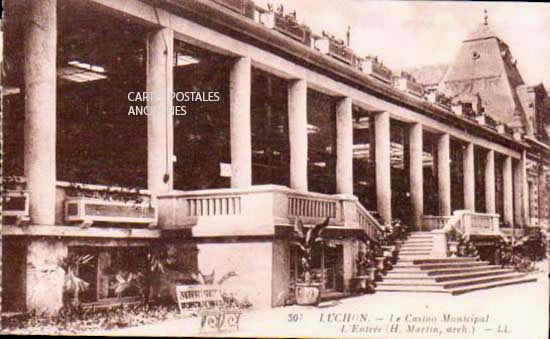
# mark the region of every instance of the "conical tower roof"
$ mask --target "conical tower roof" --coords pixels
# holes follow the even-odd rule
[[[486,113],[496,120],[506,123],[511,123],[515,115],[521,115],[521,108],[516,91],[517,86],[524,84],[515,62],[507,45],[498,37],[489,24],[486,15],[485,20],[464,39],[454,61],[448,69],[440,85],[440,89],[455,101],[469,102],[473,96],[479,96]]]
[[[476,29],[469,34],[464,41],[464,42],[469,41],[486,39],[493,38],[498,39],[497,35],[496,34],[488,23],[487,19],[483,23],[479,25]]]

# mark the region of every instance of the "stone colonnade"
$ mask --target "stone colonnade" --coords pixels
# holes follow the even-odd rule
[[[56,166],[55,156],[56,120],[56,71],[57,33],[56,0],[29,1],[28,19],[37,24],[28,25],[24,42],[25,60],[24,64],[26,103],[25,134],[25,172],[31,204],[31,219],[33,224],[54,225]],[[148,102],[154,113],[148,117],[148,185],[153,195],[169,192],[173,185],[173,140],[172,99],[173,77],[171,63],[173,59],[173,31],[168,28],[162,28],[147,35],[147,91],[153,92],[152,101]],[[248,57],[236,57],[230,70],[229,98],[231,149],[231,188],[245,188],[252,185],[251,140],[251,78],[252,60]],[[288,84],[288,113],[290,148],[290,188],[302,191],[308,191],[307,161],[308,147],[307,122],[307,94],[308,84],[305,79],[289,79]],[[392,220],[391,199],[390,127],[392,116],[391,111],[374,112],[375,167],[377,208],[384,222],[388,223]],[[336,188],[338,194],[353,195],[353,147],[352,98],[342,93],[336,104],[337,145]],[[503,176],[503,221],[522,225],[526,223],[526,151],[518,161],[505,154],[502,168]],[[409,173],[413,224],[420,229],[423,215],[423,125],[419,123],[409,123],[408,139]],[[450,136],[445,130],[438,131],[436,158],[439,204],[440,215],[451,215]],[[466,142],[463,155],[465,209],[474,210],[476,193],[475,178],[474,143]],[[495,150],[486,149],[485,174],[485,191],[486,209],[488,213],[495,213]]]

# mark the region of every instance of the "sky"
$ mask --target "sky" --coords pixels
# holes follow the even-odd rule
[[[287,13],[296,10],[298,22],[306,24],[315,32],[320,34],[324,29],[339,38],[345,40],[347,27],[351,25],[351,46],[359,56],[376,55],[383,60],[384,64],[395,70],[409,67],[436,64],[448,64],[453,61],[462,41],[468,34],[484,21],[484,10],[487,10],[488,23],[500,38],[508,44],[526,84],[533,85],[543,82],[550,92],[550,4],[540,3],[480,2],[376,1],[354,0],[255,0],[256,4],[267,8],[268,3],[274,4],[275,9],[281,3]]]

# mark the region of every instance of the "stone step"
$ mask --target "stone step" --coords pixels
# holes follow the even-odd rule
[[[433,245],[433,241],[429,240],[408,240],[401,245],[401,247],[406,246],[425,245],[423,246]]]
[[[393,265],[394,270],[402,268],[406,269],[429,270],[433,270],[451,268],[465,268],[477,266],[484,266],[489,263],[486,261],[477,261],[473,262],[460,262],[456,263],[452,262],[448,263],[443,263],[425,264],[417,265],[410,263],[401,263]]]
[[[430,276],[436,276],[452,274],[479,272],[490,270],[496,270],[501,269],[501,266],[495,265],[481,265],[479,266],[465,267],[453,268],[449,268],[429,270],[424,271]]]
[[[525,276],[523,277],[475,284],[460,287],[445,289],[440,286],[420,285],[421,286],[405,285],[383,285],[382,283],[378,283],[376,289],[377,292],[396,292],[431,293],[446,293],[454,295],[457,295],[478,290],[523,283],[533,282],[538,279],[534,277]]]
[[[457,295],[478,290],[487,289],[497,287],[510,285],[537,281],[537,277],[528,276],[524,276],[524,277],[512,279],[497,281],[486,283],[474,285],[459,287],[445,290],[453,295]]]
[[[489,276],[503,274],[507,274],[515,271],[511,269],[497,269],[495,270],[490,270],[474,272],[470,272],[450,274],[445,275],[429,276],[429,277],[434,279],[438,282],[442,282],[458,280],[472,278]]]
[[[431,250],[433,247],[430,245],[424,245],[426,246],[412,247],[399,248],[399,252],[406,251],[408,251],[413,250],[411,251],[418,250]]]
[[[421,239],[432,240],[434,239],[434,235],[428,234],[424,235],[410,235],[402,240],[404,241],[417,240]]]
[[[398,253],[402,255],[406,255],[410,253],[415,254],[419,253],[420,252],[428,252],[428,256],[431,251],[431,247],[430,249],[419,248],[417,249],[409,249],[399,250],[399,252]]]
[[[406,256],[412,256],[410,255],[417,256],[428,256],[432,253],[431,252],[430,250],[423,250],[419,251],[411,251],[399,252],[401,255]]]
[[[411,279],[432,280],[436,282],[441,282],[471,278],[502,274],[506,274],[514,272],[512,269],[490,269],[488,270],[483,270],[471,272],[456,273],[450,274],[432,275],[428,275],[425,271],[408,272],[397,272],[389,271],[383,280],[407,280]]]
[[[514,272],[510,273],[505,273],[495,274],[488,276],[468,278],[443,282],[439,282],[430,277],[428,279],[412,277],[408,279],[397,279],[385,276],[382,282],[377,283],[377,285],[384,286],[399,286],[403,285],[418,286],[425,286],[442,287],[446,289],[451,289],[464,286],[486,283],[503,280],[519,278],[523,277],[524,274]]]
[[[410,249],[421,248],[431,248],[433,244],[434,243],[424,243],[416,244],[412,243],[414,244],[405,244],[400,246],[399,249],[405,249],[412,248]]]
[[[525,277],[524,273],[511,272],[513,273],[508,273],[504,274],[488,276],[473,278],[469,278],[463,279],[437,283],[442,285],[446,289],[450,289],[472,285],[489,283],[497,281],[515,279]]]
[[[403,286],[383,285],[378,284],[376,288],[375,287],[376,292],[405,292],[428,293],[450,293],[450,292],[440,287],[428,286],[413,286],[407,285]]]
[[[401,262],[406,263],[412,262],[414,264],[421,264],[442,263],[447,263],[451,262],[455,263],[468,262],[475,262],[479,259],[476,257],[460,257],[454,258],[443,257],[439,258],[423,258],[403,259],[399,258],[397,263]]]

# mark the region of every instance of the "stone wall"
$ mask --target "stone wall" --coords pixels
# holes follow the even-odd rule
[[[201,243],[197,244],[198,249],[197,256],[198,269],[204,274],[208,274],[215,273],[215,283],[228,272],[234,271],[237,274],[223,283],[224,289],[240,298],[246,298],[252,303],[254,308],[270,308],[272,303],[272,293],[271,289],[272,281],[272,264],[273,246],[271,241],[252,240],[248,241],[244,241],[240,240],[240,242],[217,242]]]
[[[36,311],[38,313],[47,313],[52,314],[58,311],[63,305],[63,286],[65,273],[63,269],[58,266],[59,261],[67,255],[68,247],[63,241],[54,239],[39,239],[30,240],[27,247],[26,290],[26,299],[27,309]]]

